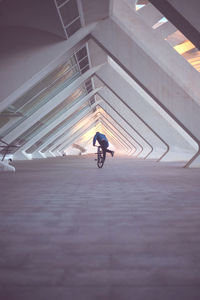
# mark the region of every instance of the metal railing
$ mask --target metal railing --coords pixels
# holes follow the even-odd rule
[[[2,143],[5,145],[0,145],[0,149],[2,148],[2,150],[0,150],[0,152],[3,156],[2,157],[1,161],[3,161],[6,156],[9,152],[10,149],[14,147],[16,147],[16,148],[20,146],[18,146],[13,144],[9,144],[4,141],[1,139],[0,138],[0,143]],[[2,153],[3,151],[3,154]]]

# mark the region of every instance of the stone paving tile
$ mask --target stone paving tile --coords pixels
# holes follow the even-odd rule
[[[200,237],[199,233],[200,223],[200,191],[199,187],[200,175],[199,169],[183,169],[176,164],[158,163],[122,157],[108,158],[104,167],[98,170],[92,156],[70,157],[22,162],[14,162],[17,172],[0,174],[0,188],[1,192],[0,207],[0,300],[64,299],[141,300],[139,299],[162,300],[180,299],[185,300],[196,300],[200,298]]]
[[[11,268],[7,267],[1,268],[0,273],[0,287],[5,286],[38,286],[47,285],[52,286],[58,285],[61,281],[64,273],[64,269],[57,269],[55,268],[51,269],[47,267],[48,268],[43,268],[39,267],[35,268],[25,268],[21,266],[22,267]]]
[[[5,300],[53,300],[57,299],[62,300],[69,300],[73,299],[80,300],[108,300],[112,299],[111,296],[110,288],[88,287],[46,287],[36,288],[31,287],[21,288],[17,287],[13,287],[8,289],[0,288],[0,299]]]
[[[112,289],[111,296],[110,300],[111,299],[120,300],[130,300],[134,299],[138,300],[142,300],[146,299],[151,300],[160,300],[165,299],[169,300],[173,299],[182,300],[196,300],[200,298],[200,288],[198,287],[178,287],[180,286],[174,287],[167,287],[163,286],[161,287],[124,287],[119,287]]]

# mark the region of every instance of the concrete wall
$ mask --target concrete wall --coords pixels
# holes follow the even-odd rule
[[[121,1],[115,0],[116,5],[112,19],[106,20],[97,25],[93,33],[94,38],[100,46],[111,55],[116,62],[120,64],[137,83],[160,105],[175,119],[182,128],[198,142],[200,138],[200,133],[198,128],[200,112],[200,103],[199,74],[178,54],[164,41],[157,41],[150,28],[142,22],[133,10],[132,11]],[[190,79],[193,78],[192,85]]]

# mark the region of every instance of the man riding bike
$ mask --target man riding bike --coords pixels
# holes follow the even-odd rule
[[[101,147],[103,152],[103,156],[104,162],[106,157],[106,152],[110,153],[112,156],[113,158],[114,154],[114,151],[112,151],[108,149],[107,149],[109,145],[108,139],[107,139],[105,135],[99,132],[96,132],[96,133],[93,139],[93,146],[95,146],[96,140],[97,140]]]

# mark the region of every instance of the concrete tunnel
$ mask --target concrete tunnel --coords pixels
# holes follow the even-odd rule
[[[199,237],[200,191],[199,187],[200,173],[200,81],[200,22],[199,17],[200,5],[199,1],[147,0],[0,0],[0,181],[0,231],[0,300],[65,299],[138,300],[142,299],[163,300],[179,299],[184,300],[196,300],[200,298],[200,242]],[[99,169],[96,163],[96,148],[92,146],[93,137],[98,130],[109,139],[109,147],[114,153],[114,158],[107,154],[103,168]]]

